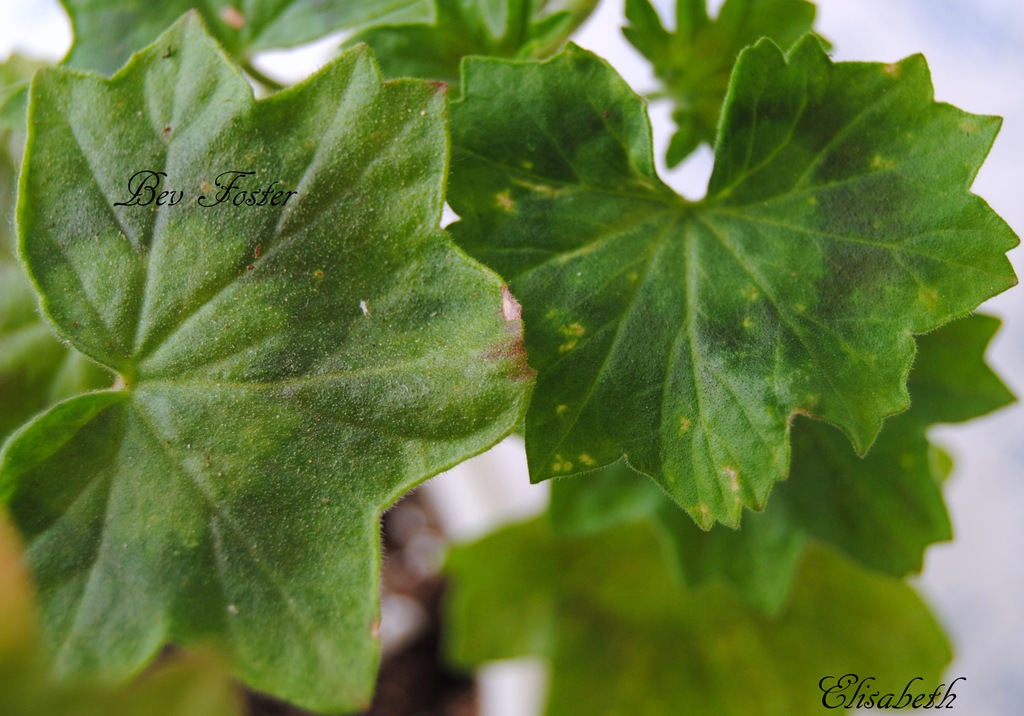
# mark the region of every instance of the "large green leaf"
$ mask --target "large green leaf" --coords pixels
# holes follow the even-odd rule
[[[38,311],[37,298],[23,269],[15,260],[13,231],[17,173],[7,145],[21,146],[25,134],[0,132],[0,409],[0,444],[14,430],[41,410],[64,398],[92,389],[111,386],[113,379],[112,375],[61,342],[42,321]],[[24,123],[24,109],[20,121]]]
[[[900,576],[921,569],[926,546],[951,538],[949,523],[939,487],[949,464],[936,464],[936,448],[928,443],[926,431],[933,424],[965,421],[1007,405],[1014,398],[983,360],[985,348],[1000,323],[994,318],[976,315],[954,322],[920,338],[919,354],[907,385],[914,401],[908,411],[888,420],[868,456],[859,458],[838,430],[818,422],[799,418],[794,427],[791,477],[777,487],[763,513],[745,514],[740,530],[699,530],[655,485],[619,463],[592,476],[553,482],[551,513],[554,529],[565,534],[590,534],[628,520],[653,520],[667,540],[674,564],[688,583],[697,584],[712,576],[727,578],[751,604],[773,613],[786,603],[799,560],[810,540],[817,539],[838,548],[866,566]]]
[[[289,47],[313,40],[338,30],[382,22],[428,21],[432,18],[430,0],[339,0],[330,2],[299,0],[158,0],[61,0],[70,17],[74,34],[74,44],[65,62],[73,67],[110,74],[122,66],[132,53],[146,46],[184,13],[193,9],[201,15],[212,33],[229,53],[246,60],[260,50]]]
[[[445,95],[431,84],[409,80],[383,84],[367,50],[349,52],[295,88],[260,102],[193,15],[182,20],[111,80],[60,68],[38,73],[30,97],[29,134],[19,200],[20,247],[49,318],[75,347],[120,374],[115,388],[65,400],[12,436],[0,457],[0,489],[25,540],[40,589],[45,628],[60,673],[122,677],[138,671],[167,642],[217,644],[228,653],[238,674],[252,685],[310,708],[332,710],[363,706],[372,692],[378,653],[379,512],[412,486],[500,440],[518,422],[530,381],[513,300],[496,275],[465,257],[439,229],[446,167]],[[183,192],[175,204],[129,205],[129,178],[141,170],[165,172],[161,188]],[[236,181],[227,201],[209,207],[232,184],[225,171],[255,173]],[[274,196],[263,206],[236,201],[242,190],[257,201]],[[259,192],[270,184],[291,196]]]
[[[460,63],[463,57],[477,55],[515,58],[544,58],[557,51],[571,34],[589,15],[597,4],[596,0],[436,0],[436,19],[433,24],[422,23],[396,26],[373,27],[355,36],[349,43],[367,42],[373,50],[386,76],[395,77],[409,76],[444,81],[453,87],[458,85]]]
[[[825,551],[815,550],[803,563],[791,602],[777,618],[768,617],[744,604],[733,591],[718,583],[695,589],[684,588],[664,570],[658,542],[652,531],[636,522],[585,539],[557,540],[540,521],[512,527],[453,553],[448,563],[454,587],[449,599],[450,653],[461,666],[476,666],[490,660],[529,655],[546,656],[551,668],[547,714],[620,714],[718,716],[755,714],[819,715],[823,709],[819,680],[851,673],[875,677],[874,688],[898,693],[914,676],[924,679],[919,691],[932,691],[951,655],[940,628],[912,588],[898,581],[866,572]],[[546,563],[548,570],[529,569],[531,590],[519,584],[519,568]]]
[[[816,12],[814,4],[805,0],[726,0],[714,22],[707,15],[706,0],[676,0],[676,31],[666,30],[649,0],[626,0],[626,17],[629,24],[623,30],[624,35],[652,64],[656,75],[663,84],[665,94],[674,102],[673,119],[678,126],[667,151],[667,164],[674,167],[702,143],[714,144],[723,102],[733,66],[740,52],[764,36],[787,48],[812,28]]]
[[[907,408],[906,379],[916,351],[913,337],[967,312],[1017,281],[1004,253],[1018,243],[1014,233],[969,187],[1000,122],[935,103],[925,63],[917,56],[894,65],[831,62],[812,36],[786,56],[767,40],[744,52],[733,76],[707,199],[689,204],[662,184],[655,172],[645,105],[604,62],[575,46],[544,64],[471,58],[466,65],[464,97],[452,107],[453,157],[449,202],[463,219],[450,228],[465,249],[505,275],[523,307],[531,365],[539,371],[538,388],[526,418],[526,446],[532,480],[571,475],[627,458],[632,467],[652,477],[705,528],[717,520],[736,525],[743,506],[761,509],[774,482],[789,472],[789,429],[796,414],[811,414],[842,427],[861,454],[869,448],[884,418]]]
[[[70,687],[52,683],[47,670],[46,656],[38,640],[37,617],[30,580],[11,527],[5,515],[0,512],[0,712],[8,716],[106,716],[113,714],[129,714],[133,716],[224,716],[241,713],[240,700],[232,687],[222,666],[209,656],[180,658],[166,662],[133,684],[118,689],[88,684],[76,684]]]

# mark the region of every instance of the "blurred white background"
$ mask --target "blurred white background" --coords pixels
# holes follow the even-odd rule
[[[930,548],[924,573],[917,581],[954,640],[957,656],[946,676],[967,676],[955,705],[962,714],[1004,716],[1019,714],[1024,700],[1024,558],[1024,406],[1015,406],[967,425],[938,429],[933,436],[956,456],[956,469],[946,488],[956,541]],[[1003,116],[1003,129],[973,188],[1019,233],[1024,229],[1024,2],[1007,0],[819,0],[818,31],[833,42],[835,59],[890,62],[920,51],[928,58],[938,98],[972,112]],[[501,522],[515,520],[543,509],[547,488],[528,484],[521,444],[513,440],[429,483],[428,491],[454,539],[472,539]],[[4,0],[0,15],[0,59],[15,49],[31,56],[59,59],[70,45],[70,25],[56,0]],[[578,34],[575,41],[608,59],[639,92],[655,89],[652,71],[618,32],[623,20],[621,0],[606,0]],[[983,310],[1003,318],[1004,324],[988,358],[1016,394],[1024,397],[1024,289],[1014,289],[984,305]],[[540,712],[541,698],[522,698],[524,683],[543,684],[543,670],[534,662],[485,668],[483,696],[485,711],[492,716],[521,716]],[[265,54],[256,64],[280,79],[303,77],[329,58],[337,45],[337,35],[296,51]],[[689,197],[700,197],[710,171],[711,153],[704,149],[677,170],[661,172],[668,182]],[[660,101],[652,106],[657,157],[662,157],[672,130],[669,104]],[[672,0],[655,0],[665,18],[672,17]],[[1020,274],[1023,260],[1019,250],[1010,254]],[[714,12],[722,2],[711,0]]]

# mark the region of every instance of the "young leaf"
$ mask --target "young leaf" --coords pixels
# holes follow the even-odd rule
[[[773,484],[789,471],[789,429],[795,413],[811,414],[842,427],[862,454],[871,445],[883,418],[907,408],[906,379],[915,351],[912,333],[928,332],[1016,282],[1004,253],[1018,242],[1010,228],[968,188],[995,135],[999,122],[934,102],[925,62],[916,56],[894,65],[831,62],[815,38],[806,38],[787,57],[767,40],[743,52],[733,76],[707,199],[692,205],[670,191],[656,176],[644,104],[603,61],[574,46],[544,64],[472,59],[466,63],[464,98],[453,105],[453,167],[449,201],[462,220],[450,228],[465,249],[506,276],[523,306],[531,364],[539,371],[538,390],[526,416],[526,441],[531,477],[535,481],[587,471],[627,456],[630,466],[650,476],[705,528],[717,520],[736,525],[743,506],[762,507]]]
[[[926,546],[950,538],[949,520],[938,488],[944,472],[931,464],[934,451],[925,434],[931,424],[969,420],[1009,404],[1013,397],[983,361],[985,348],[1000,323],[994,318],[974,314],[920,337],[919,355],[907,384],[914,401],[908,411],[888,420],[868,456],[859,458],[835,428],[809,420],[798,420],[794,426],[792,475],[777,487],[764,512],[745,515],[741,529],[702,532],[651,483],[619,464],[586,478],[555,481],[552,488],[551,525],[562,534],[590,534],[622,522],[639,519],[653,520],[667,540],[671,561],[690,585],[716,575],[728,579],[748,602],[772,614],[785,605],[799,561],[811,539],[817,539],[841,550],[864,565],[897,576],[920,570]]]
[[[817,686],[822,677],[852,673],[875,677],[874,687],[898,692],[915,676],[923,679],[922,691],[933,689],[951,653],[940,628],[914,591],[901,582],[860,570],[827,551],[814,550],[803,563],[791,603],[777,618],[768,617],[744,604],[731,590],[717,583],[691,590],[674,581],[664,569],[657,539],[644,524],[634,523],[583,539],[558,540],[545,530],[543,520],[510,528],[454,552],[448,563],[454,586],[447,605],[451,634],[448,650],[456,663],[469,667],[495,659],[529,655],[546,656],[552,670],[546,714],[676,714],[726,716],[756,713],[806,715],[822,713],[822,693]],[[528,602],[512,584],[517,580],[516,566],[533,561],[550,562]]]
[[[65,63],[76,68],[98,71],[109,75],[122,66],[134,52],[148,45],[180,16],[191,9],[198,12],[211,32],[229,53],[244,61],[260,50],[290,47],[316,39],[337,30],[359,27],[380,22],[410,22],[431,20],[430,0],[369,0],[333,2],[310,2],[306,0],[249,0],[241,4],[236,0],[159,0],[123,0],[113,3],[106,0],[61,0],[70,17],[75,41]]]
[[[469,2],[458,0],[436,0],[436,19],[433,24],[422,23],[406,25],[373,27],[357,35],[349,41],[350,46],[363,41],[372,48],[387,77],[409,76],[443,81],[454,87],[458,86],[460,61],[463,57],[477,55],[516,58],[544,58],[557,51],[571,34],[590,15],[598,0],[476,0]]]
[[[240,702],[223,669],[213,658],[193,656],[165,663],[135,683],[119,689],[83,684],[68,687],[51,683],[48,675],[45,656],[39,644],[32,588],[12,529],[5,515],[0,512],[0,713],[21,716],[52,716],[56,714],[73,714],[77,716],[108,716],[112,714],[130,714],[134,716],[227,716],[241,713]]]
[[[626,17],[629,24],[623,28],[624,35],[652,64],[656,75],[665,86],[665,93],[674,103],[673,119],[678,126],[667,151],[667,162],[670,167],[678,164],[702,143],[714,144],[723,102],[733,66],[740,52],[765,36],[785,48],[812,29],[816,11],[814,4],[805,0],[726,0],[717,18],[712,22],[707,13],[706,0],[676,0],[676,32],[667,31],[649,0],[626,0]]]
[[[519,420],[529,382],[513,300],[497,277],[459,252],[439,229],[446,169],[445,95],[435,86],[416,81],[383,83],[367,50],[348,52],[302,84],[259,103],[193,14],[182,20],[110,80],[61,68],[40,72],[33,83],[19,209],[20,248],[49,319],[74,346],[121,375],[115,388],[65,400],[13,435],[0,457],[0,490],[26,540],[39,585],[46,633],[60,673],[121,678],[139,670],[166,642],[219,645],[246,682],[305,707],[330,711],[359,708],[372,692],[378,653],[379,512],[415,484],[501,440]],[[129,178],[141,170],[165,173],[159,188],[180,193],[130,206]]]

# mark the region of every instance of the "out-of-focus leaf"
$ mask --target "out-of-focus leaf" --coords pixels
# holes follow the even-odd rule
[[[190,14],[110,79],[57,67],[40,72],[33,83],[19,213],[20,248],[49,320],[77,348],[120,375],[114,388],[65,399],[13,435],[0,456],[0,492],[25,539],[39,586],[44,632],[60,675],[122,679],[137,672],[168,643],[221,646],[237,674],[253,686],[306,707],[326,711],[361,708],[372,694],[378,658],[379,520],[381,511],[414,485],[501,440],[520,419],[530,383],[514,301],[498,277],[460,252],[440,229],[447,159],[446,98],[433,84],[410,80],[384,84],[366,48],[345,54],[300,85],[260,102],[195,16]]]
[[[816,12],[814,4],[805,0],[726,0],[715,20],[708,18],[706,0],[676,0],[676,28],[674,32],[667,31],[649,0],[626,0],[627,26],[623,28],[624,35],[652,64],[656,75],[664,85],[664,92],[674,103],[673,116],[677,129],[670,142],[666,160],[670,167],[679,163],[702,143],[714,144],[723,102],[733,67],[740,52],[765,36],[786,49],[812,28]]]
[[[598,0],[436,0],[436,20],[431,24],[423,23],[406,25],[373,27],[353,37],[348,44],[366,42],[373,50],[387,77],[415,77],[444,81],[454,88],[458,86],[460,64],[463,57],[480,55],[513,58],[544,58],[559,50],[571,34],[592,12]]]
[[[260,50],[291,47],[343,29],[350,29],[378,23],[429,21],[433,15],[429,0],[276,0],[98,0],[61,0],[71,19],[75,42],[65,62],[72,67],[111,74],[123,65],[133,53],[147,46],[184,13],[194,10],[201,15],[210,31],[230,54],[244,61]]]
[[[449,228],[466,250],[503,274],[522,303],[530,362],[540,375],[526,421],[526,446],[532,481],[577,474],[626,458],[633,468],[651,477],[702,526],[738,523],[743,506],[762,509],[774,483],[789,474],[791,423],[797,414],[811,414],[843,428],[861,454],[869,449],[884,419],[909,406],[906,381],[915,353],[914,333],[929,332],[1017,282],[1004,253],[1018,243],[1015,234],[969,187],[1000,123],[935,102],[926,65],[916,56],[892,65],[832,62],[812,36],[786,55],[766,40],[743,52],[734,72],[707,198],[695,204],[678,197],[656,177],[645,105],[603,61],[574,46],[544,64],[468,59],[463,99],[453,104],[453,158],[449,202],[462,219]]]
[[[547,715],[620,714],[715,716],[759,714],[818,715],[823,711],[820,679],[852,673],[874,676],[876,688],[898,692],[914,677],[921,677],[930,692],[951,656],[943,632],[915,592],[902,582],[865,571],[828,552],[813,549],[801,567],[790,604],[775,618],[749,607],[729,587],[713,582],[696,589],[684,587],[666,572],[658,540],[648,527],[636,522],[584,538],[560,540],[552,536],[541,521],[512,527],[454,552],[448,562],[453,587],[448,604],[449,653],[457,663],[468,667],[513,656],[546,656],[551,668]],[[528,560],[550,564],[526,600],[515,567]],[[521,634],[534,635],[528,644]]]
[[[25,108],[28,84],[34,72],[47,64],[45,62],[28,59],[18,54],[13,54],[0,65],[0,132],[7,130],[23,131],[25,124]]]

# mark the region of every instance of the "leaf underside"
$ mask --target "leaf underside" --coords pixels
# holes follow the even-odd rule
[[[468,258],[439,230],[446,167],[445,96],[435,87],[418,81],[384,82],[366,50],[348,52],[296,87],[257,103],[246,80],[227,60],[193,14],[176,24],[110,80],[61,68],[41,72],[33,82],[19,209],[20,250],[49,319],[74,347],[121,375],[117,387],[64,400],[14,435],[0,456],[0,491],[26,541],[42,604],[44,633],[62,675],[122,678],[138,671],[167,643],[219,646],[249,685],[308,708],[329,711],[362,708],[372,693],[378,656],[379,517],[381,510],[421,481],[497,442],[519,420],[531,376],[520,344],[520,322],[501,311],[508,292],[496,276]],[[128,205],[129,178],[140,169],[166,173],[159,188],[183,192],[177,205]],[[248,206],[234,198],[257,197],[271,185],[296,192],[285,203]],[[226,188],[225,172],[247,171],[223,203],[207,205]]]
[[[737,523],[743,507],[762,508],[773,484],[789,473],[791,424],[796,413],[815,416],[843,428],[861,454],[870,447],[884,418],[907,408],[906,379],[916,351],[912,334],[929,331],[1016,283],[1005,253],[1018,242],[1011,229],[968,189],[1000,122],[934,102],[925,61],[915,56],[896,64],[832,63],[816,39],[808,36],[786,56],[767,40],[743,52],[732,76],[707,197],[694,205],[675,195],[656,177],[645,105],[603,61],[573,46],[544,64],[472,59],[466,64],[463,99],[453,104],[453,163],[449,201],[462,220],[449,228],[466,251],[502,273],[523,305],[527,349],[539,382],[526,419],[526,447],[533,481],[585,472],[626,458],[633,468],[651,477],[702,526]]]

